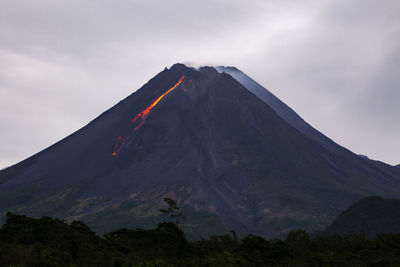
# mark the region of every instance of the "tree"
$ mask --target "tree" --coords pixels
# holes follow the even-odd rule
[[[166,209],[159,209],[159,211],[170,216],[171,221],[175,223],[175,224],[179,224],[180,220],[185,218],[181,212],[179,212],[180,209],[177,204],[173,199],[169,198],[163,198],[164,202],[168,205],[168,208]]]

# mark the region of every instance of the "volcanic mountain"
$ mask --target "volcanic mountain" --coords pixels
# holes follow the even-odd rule
[[[8,210],[33,216],[49,215],[70,219],[81,219],[99,232],[108,231],[123,227],[149,227],[160,221],[159,209],[165,196],[176,200],[186,216],[182,226],[191,236],[206,235],[232,229],[244,233],[253,233],[270,237],[281,236],[293,228],[302,228],[310,231],[323,229],[342,211],[355,201],[370,195],[394,197],[400,193],[400,169],[378,162],[364,159],[339,146],[310,126],[281,101],[256,83],[247,84],[224,67],[189,68],[182,64],[176,64],[157,75],[142,87],[78,131],[30,158],[0,172],[0,210],[3,214]]]

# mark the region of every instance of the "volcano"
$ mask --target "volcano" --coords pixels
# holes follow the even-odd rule
[[[37,154],[0,172],[0,213],[8,211],[34,216],[48,215],[68,219],[81,219],[100,233],[123,227],[152,227],[163,218],[158,211],[165,196],[175,199],[185,215],[182,226],[189,235],[196,236],[235,230],[241,233],[250,233],[271,237],[283,236],[288,230],[300,228],[310,231],[322,230],[342,211],[354,202],[367,196],[397,197],[400,192],[400,170],[384,163],[362,158],[337,144],[310,126],[285,104],[238,69],[231,67],[202,67],[196,70],[179,63],[159,73],[141,88],[76,132]]]

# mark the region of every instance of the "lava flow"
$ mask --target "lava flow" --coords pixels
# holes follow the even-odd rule
[[[114,156],[118,155],[117,154],[122,148],[125,142],[126,138],[125,138],[121,136],[119,136],[117,142],[114,147],[114,151],[112,155]]]
[[[171,88],[155,100],[152,104],[142,111],[135,116],[132,120],[132,122],[136,122],[140,117],[141,118],[141,122],[132,130],[134,131],[140,128],[144,123],[146,119],[152,108],[158,104],[158,103],[162,98],[173,90],[182,83],[185,77],[183,75],[182,78]],[[126,141],[129,137],[125,137],[119,136],[117,142],[114,147],[114,150],[112,154],[114,156],[118,156],[118,154],[124,146]]]

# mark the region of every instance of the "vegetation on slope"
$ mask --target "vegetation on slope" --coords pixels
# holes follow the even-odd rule
[[[324,233],[328,235],[349,233],[354,232],[363,232],[368,237],[372,237],[383,232],[400,233],[400,199],[386,199],[374,196],[362,199],[352,205],[338,216],[332,223],[331,225],[327,227]]]

